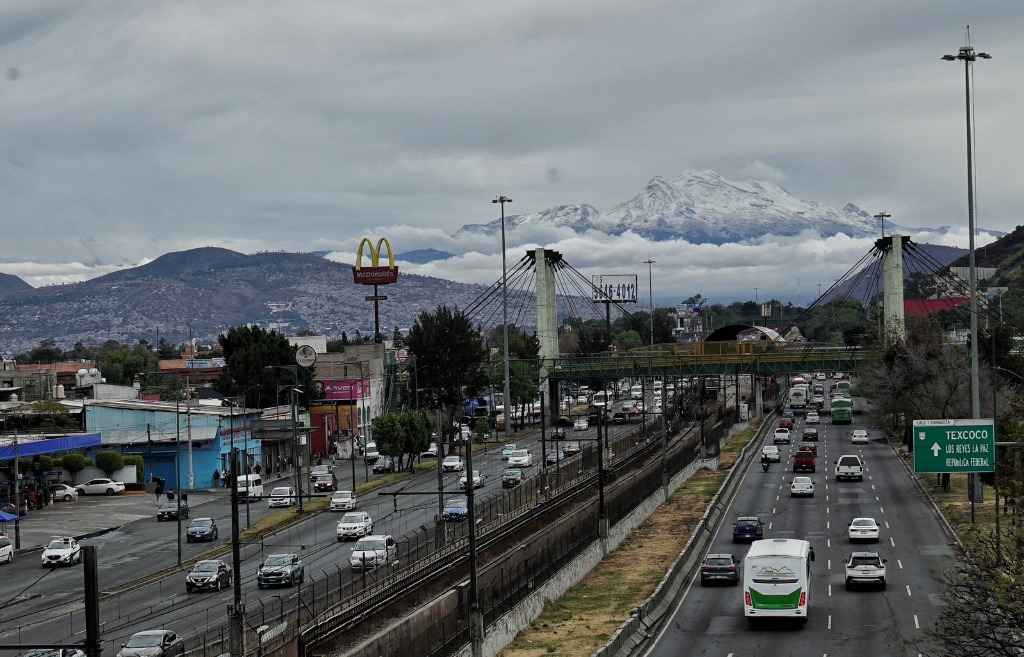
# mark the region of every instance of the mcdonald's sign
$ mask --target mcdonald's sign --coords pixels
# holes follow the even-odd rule
[[[387,238],[381,237],[374,246],[370,238],[364,237],[359,244],[356,261],[352,271],[355,284],[372,285],[389,284],[397,282],[399,270],[395,263],[393,248]],[[363,267],[362,262],[364,247],[368,248],[371,262],[371,267]],[[387,248],[388,260],[388,266],[380,266],[380,257],[385,246]]]

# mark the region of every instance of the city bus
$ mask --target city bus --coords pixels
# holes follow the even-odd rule
[[[853,405],[851,400],[847,398],[837,398],[830,401],[830,418],[832,424],[852,424]]]
[[[798,619],[802,624],[807,622],[809,605],[810,562],[814,560],[814,551],[807,540],[774,538],[754,541],[744,559],[743,571],[744,615],[752,625],[760,619]]]
[[[608,405],[609,397],[609,392],[602,390],[595,393],[592,399],[592,405],[598,407],[605,407]]]

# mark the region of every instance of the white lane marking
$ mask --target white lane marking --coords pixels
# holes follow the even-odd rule
[[[770,522],[768,528],[770,531],[772,528],[772,522]]]
[[[894,549],[895,545],[893,537],[890,537],[890,542],[892,547],[893,547]]]
[[[872,483],[871,488],[873,490],[875,490],[875,487]]]
[[[780,496],[778,495],[777,494],[776,501],[779,501],[780,500]]]
[[[903,566],[901,560],[897,559],[898,568],[903,569]]]
[[[831,539],[827,539],[827,548],[831,548]]]
[[[909,585],[906,585],[906,589],[908,597],[912,597],[912,593],[910,588]]]
[[[880,507],[882,506],[878,507],[880,508],[880,512],[884,514],[885,513],[884,511],[884,507]]]
[[[880,499],[877,495],[876,497],[876,501],[880,501]]]
[[[827,506],[826,510],[826,514],[830,513],[830,510]]]
[[[828,624],[827,629],[829,629],[829,631],[832,627],[832,618],[831,613],[828,617]]]
[[[915,613],[913,616],[914,620],[915,629],[920,629],[919,621],[918,617]]]
[[[828,596],[831,597],[832,593],[832,586],[830,583],[828,586]]]
[[[891,528],[890,527],[888,522],[886,521],[884,521],[884,524],[887,529]]]
[[[826,523],[826,529],[830,529],[830,523],[828,520]]]

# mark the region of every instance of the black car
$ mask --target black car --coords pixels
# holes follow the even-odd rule
[[[623,411],[615,411],[612,415],[611,422],[614,424],[621,424],[627,422],[628,418],[628,414]]]
[[[210,517],[192,519],[187,529],[187,542],[200,541],[212,541],[217,539],[219,535],[219,531],[215,521]]]
[[[729,553],[707,554],[702,564],[700,571],[700,582],[702,587],[712,583],[727,583],[735,586],[739,584],[740,578],[741,561]]]
[[[802,434],[802,441],[818,441],[818,437],[819,437],[817,429],[812,427],[804,428]]]
[[[756,516],[738,517],[734,524],[733,531],[733,542],[750,541],[759,540],[764,538],[764,526],[762,521]]]
[[[231,570],[225,562],[220,560],[203,560],[196,563],[186,578],[186,591],[190,593],[199,590],[219,590],[230,587],[232,582]]]
[[[183,519],[189,517],[189,508],[185,500],[173,500],[162,503],[157,513],[157,521],[172,520],[177,520],[179,517],[179,507],[180,509],[180,517]]]
[[[373,473],[391,473],[395,472],[395,463],[393,457],[386,455],[381,455],[373,465]]]
[[[524,477],[521,469],[511,468],[513,469],[506,469],[503,474],[502,479],[502,488],[513,488],[520,485],[523,481]]]

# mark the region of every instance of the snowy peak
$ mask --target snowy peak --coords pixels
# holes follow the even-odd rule
[[[594,222],[601,214],[597,209],[589,205],[562,205],[536,213],[506,216],[506,230],[534,225],[550,227],[569,227],[579,234],[595,228]],[[456,232],[456,236],[461,234],[474,233],[492,234],[501,230],[501,219],[499,218],[485,224],[466,224]]]

